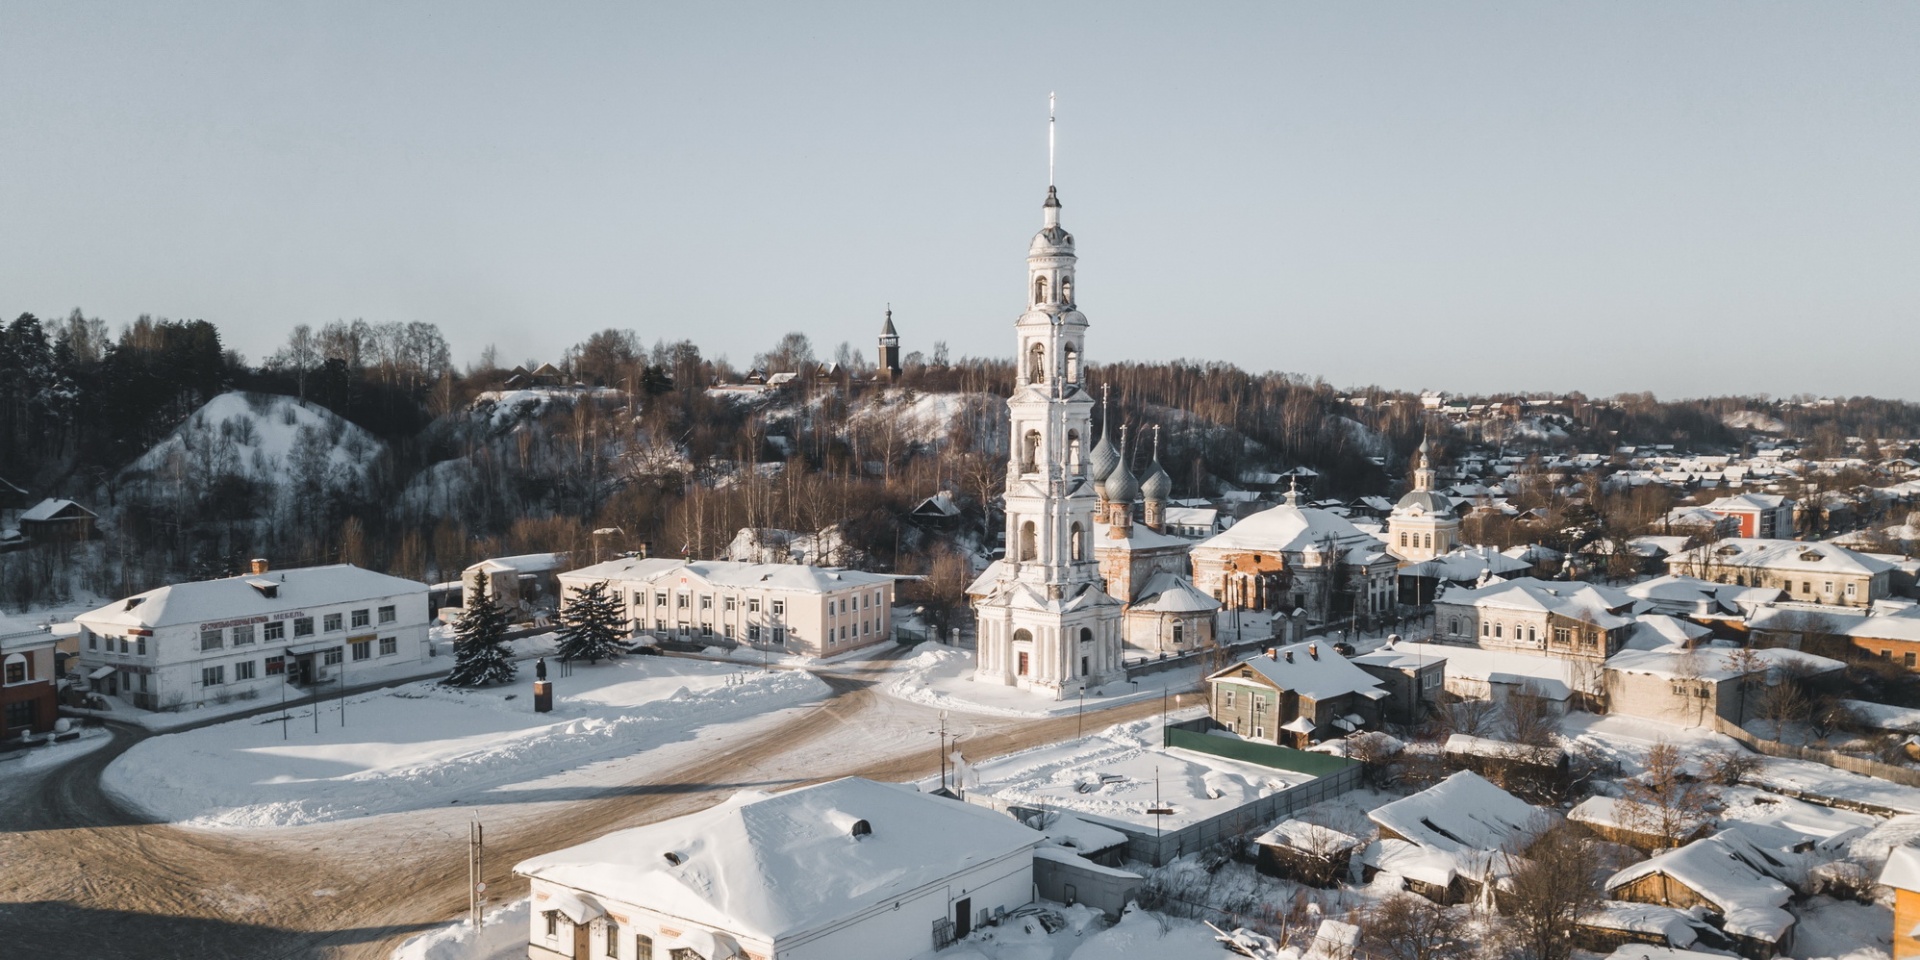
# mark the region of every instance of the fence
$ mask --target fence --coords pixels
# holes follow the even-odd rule
[[[1167,724],[1164,728],[1163,745],[1197,751],[1272,768],[1305,773],[1318,777],[1333,775],[1359,764],[1355,761],[1329,754],[1312,752],[1235,738],[1211,736],[1206,732],[1216,726],[1210,718],[1203,717]]]
[[[1724,718],[1714,716],[1714,726],[1718,732],[1733,738],[1754,751],[1772,757],[1813,762],[1841,770],[1911,786],[1920,786],[1920,771],[1823,749],[1799,746],[1758,737]]]

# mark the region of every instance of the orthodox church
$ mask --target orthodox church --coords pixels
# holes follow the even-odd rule
[[[1387,518],[1387,548],[1394,556],[1407,563],[1418,563],[1451,553],[1459,542],[1460,520],[1448,498],[1435,490],[1436,471],[1433,466],[1430,440],[1424,439],[1411,460],[1413,487],[1400,499]]]

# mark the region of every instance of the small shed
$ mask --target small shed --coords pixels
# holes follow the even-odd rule
[[[1539,747],[1454,733],[1442,747],[1448,760],[1462,768],[1471,770],[1504,789],[1539,798],[1559,799],[1564,796],[1571,783],[1570,760],[1565,751],[1551,747]]]
[[[1279,823],[1256,839],[1258,870],[1262,873],[1316,887],[1331,888],[1349,879],[1353,854],[1363,845],[1360,839],[1332,828],[1298,819],[1289,819]]]
[[[20,514],[18,521],[19,532],[28,540],[38,542],[79,541],[98,538],[97,514],[71,500],[47,498]]]

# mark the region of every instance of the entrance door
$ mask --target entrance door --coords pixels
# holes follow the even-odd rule
[[[971,898],[962,898],[954,904],[954,938],[958,940],[967,937],[971,931]]]
[[[572,924],[574,936],[573,960],[590,960],[590,925],[586,923]]]

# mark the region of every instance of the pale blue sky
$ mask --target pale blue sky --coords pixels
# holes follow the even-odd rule
[[[1058,90],[1063,220],[1079,239],[1092,360],[1186,357],[1411,389],[1865,393],[1920,399],[1914,375],[1920,305],[1920,5],[1904,3],[915,4],[43,3],[0,2],[0,312],[61,315],[76,305],[117,325],[142,312],[214,320],[250,359],[269,353],[294,323],[357,317],[438,322],[464,361],[493,341],[505,359],[543,358],[607,325],[696,342],[741,364],[791,329],[868,353],[889,300],[908,350],[945,338],[955,354],[1007,354],[1045,183],[1045,96]]]

